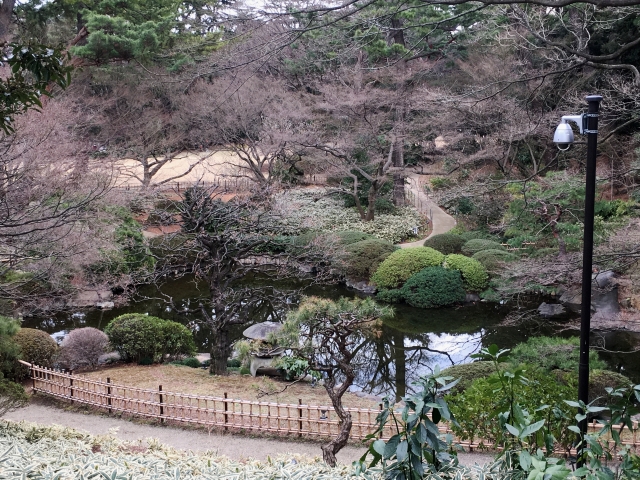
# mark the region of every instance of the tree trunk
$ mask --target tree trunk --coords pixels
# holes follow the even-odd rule
[[[347,372],[344,381],[336,390],[335,385],[335,378],[330,373],[325,382],[325,388],[331,400],[336,413],[340,419],[340,430],[337,436],[329,443],[321,447],[323,454],[323,459],[330,467],[335,467],[337,463],[336,454],[347,444],[353,423],[351,414],[344,410],[342,403],[342,396],[354,382],[354,374]]]
[[[393,196],[393,202],[396,207],[405,206],[405,175],[403,171],[393,173],[393,181],[394,185]],[[396,141],[393,150],[393,167],[402,168],[404,167],[403,147],[402,141]]]
[[[395,360],[395,375],[396,397],[396,403],[400,402],[406,394],[406,363],[404,341],[404,333],[399,332],[393,336],[393,348]]]
[[[212,328],[212,344],[210,365],[209,372],[214,375],[228,375],[227,365],[227,361],[231,353],[231,348],[228,337],[228,329],[225,327],[218,327],[216,328]]]
[[[0,6],[0,43],[9,42],[11,38],[11,27],[13,18],[13,11],[15,4],[15,0],[3,0]]]
[[[370,187],[368,191],[368,204],[367,213],[364,221],[373,221],[375,218],[375,200],[376,202],[379,187],[376,181],[372,182]]]

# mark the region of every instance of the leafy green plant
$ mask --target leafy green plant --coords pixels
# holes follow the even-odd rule
[[[440,190],[444,189],[449,188],[453,185],[453,181],[451,179],[443,177],[435,177],[430,179],[431,188],[434,190]]]
[[[439,266],[434,267],[429,267],[422,270],[408,279],[401,289],[401,293],[403,298],[409,305],[420,308],[436,308],[450,305],[464,301],[466,294],[463,285],[462,279],[459,271],[453,270],[448,270]]]
[[[401,480],[399,479],[416,480],[421,479],[430,474],[435,474],[457,463],[454,455],[450,436],[444,437],[438,432],[438,424],[444,419],[454,426],[456,422],[441,394],[452,388],[458,382],[449,377],[443,377],[437,365],[432,375],[422,378],[415,384],[417,393],[403,398],[404,406],[398,416],[395,410],[395,406],[390,403],[388,398],[383,399],[383,409],[376,419],[377,430],[367,437],[372,440],[384,432],[387,425],[391,424],[394,433],[387,441],[379,439],[372,442],[369,449],[359,461],[360,470],[366,469],[366,459],[370,454],[373,458],[368,467],[373,467],[382,461],[382,470],[385,479]]]
[[[0,315],[0,373],[6,377],[13,379],[17,379],[22,370],[17,368],[17,360],[20,355],[20,346],[15,342],[14,337],[16,333],[20,330],[20,321]]]
[[[488,284],[488,275],[486,270],[480,262],[474,259],[458,254],[451,254],[446,256],[444,263],[444,268],[460,271],[465,287],[466,288],[472,291],[479,292],[485,289]]]
[[[289,356],[284,356],[277,359],[272,365],[281,372],[286,381],[293,381],[309,374],[317,379],[321,378],[320,372],[310,369],[308,360]]]
[[[499,242],[485,239],[471,239],[466,242],[462,247],[462,253],[468,256],[471,256],[481,251],[486,250],[507,250]]]
[[[20,348],[20,358],[24,361],[45,367],[51,367],[58,349],[58,345],[52,337],[44,331],[28,328],[22,328],[13,336],[13,340]]]
[[[162,340],[161,360],[166,357],[173,358],[182,355],[193,355],[197,352],[192,332],[185,326],[176,322],[165,320],[161,320],[160,325]]]
[[[377,288],[391,289],[400,287],[414,274],[427,267],[440,266],[445,258],[443,254],[429,247],[414,247],[395,251],[384,260],[372,276],[371,281],[379,287]]]
[[[392,253],[398,248],[391,243],[380,239],[369,239],[348,245],[344,249],[344,253],[336,262],[339,268],[347,278],[357,280],[368,280],[375,272],[381,263]]]
[[[454,253],[460,253],[465,241],[461,236],[450,233],[445,233],[432,236],[425,240],[423,246],[432,248],[446,255]]]

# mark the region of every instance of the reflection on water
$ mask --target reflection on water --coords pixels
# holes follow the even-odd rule
[[[579,331],[567,328],[567,319],[560,321],[541,320],[515,326],[500,326],[512,307],[480,303],[476,305],[455,308],[424,310],[402,305],[395,306],[396,316],[385,323],[379,335],[366,340],[360,351],[355,389],[378,395],[389,394],[399,398],[412,390],[412,385],[420,376],[431,372],[436,365],[442,367],[470,361],[470,355],[494,343],[503,348],[510,348],[534,335],[578,336]],[[184,279],[167,283],[160,293],[149,286],[140,290],[140,300],[123,307],[105,311],[97,310],[61,313],[48,317],[34,317],[25,319],[22,326],[41,329],[60,339],[72,329],[88,326],[103,329],[112,318],[125,313],[145,313],[185,324],[191,328],[200,351],[209,351],[209,333],[197,314],[185,313],[185,308],[194,307],[206,292],[191,281]],[[339,285],[311,285],[302,281],[273,282],[267,277],[247,279],[247,283],[270,287],[283,294],[279,303],[269,303],[252,319],[252,323],[278,319],[298,303],[301,290],[306,295],[315,295],[327,298],[354,297],[357,293]],[[603,346],[618,353],[601,354],[613,370],[620,371],[636,382],[640,382],[640,353],[621,353],[634,349],[640,342],[640,335],[625,331],[620,332],[593,333],[592,344]],[[235,327],[232,337],[238,340],[247,325]],[[172,296],[174,307],[169,307],[159,293]]]

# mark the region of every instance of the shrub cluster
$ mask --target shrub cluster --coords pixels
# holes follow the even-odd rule
[[[484,290],[488,284],[488,275],[485,268],[483,266],[479,261],[459,254],[452,254],[446,256],[444,263],[444,268],[460,271],[465,287],[470,290],[478,292]]]
[[[355,280],[368,280],[375,272],[383,261],[398,248],[391,243],[381,239],[373,239],[368,239],[347,245],[341,258],[337,262],[340,269],[347,278]]]
[[[452,394],[461,392],[467,389],[476,379],[486,378],[495,373],[495,368],[492,362],[488,361],[477,361],[469,363],[454,365],[443,370],[442,375],[459,379],[459,381],[451,391]]]
[[[440,266],[445,258],[443,254],[432,248],[426,247],[414,247],[395,251],[384,260],[371,278],[371,281],[381,289],[391,289],[400,287],[413,275],[418,272],[427,267]]]
[[[344,231],[336,232],[332,235],[336,236],[341,244],[346,246],[350,245],[367,240],[373,239],[377,238],[373,236],[373,235],[359,231]]]
[[[100,356],[106,353],[109,342],[108,336],[103,332],[95,328],[89,327],[72,330],[63,340],[60,347],[59,362],[66,368],[75,369],[81,367],[95,368],[98,365]]]
[[[45,367],[52,367],[58,348],[57,344],[50,335],[43,331],[29,328],[22,328],[14,335],[13,340],[17,343],[20,348],[20,358],[24,361]]]
[[[463,245],[465,244],[465,240],[461,236],[450,233],[445,233],[432,236],[426,240],[423,245],[426,247],[430,247],[446,255],[454,253],[460,253]]]
[[[439,266],[425,268],[408,279],[401,289],[402,297],[406,303],[414,307],[423,308],[436,308],[451,305],[459,302],[464,301],[466,295],[460,273],[458,271],[445,269]]]
[[[485,250],[507,250],[499,242],[491,240],[481,239],[473,239],[466,242],[462,247],[462,252],[466,255],[471,256],[478,252]]]
[[[483,250],[473,254],[472,258],[480,262],[484,266],[487,271],[494,272],[498,270],[502,265],[505,262],[516,260],[516,256],[504,250],[488,249],[490,250]]]
[[[186,327],[176,322],[161,319],[156,317],[140,314],[125,314],[114,319],[105,327],[105,332],[109,337],[111,345],[120,355],[124,361],[135,361],[141,364],[148,364],[158,361],[163,361],[165,356],[174,357],[181,355],[194,355],[196,349],[191,331]]]

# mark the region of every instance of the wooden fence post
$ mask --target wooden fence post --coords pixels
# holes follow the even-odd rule
[[[70,382],[70,396],[72,399],[74,395],[73,382],[73,370],[69,370],[69,372],[70,378],[69,376]],[[73,400],[72,401],[73,403]]]
[[[111,405],[112,407],[111,392],[110,379],[108,376],[106,380],[107,386],[107,401],[109,414],[113,413],[112,412],[112,410]]]
[[[302,435],[303,424],[302,417],[303,419],[302,406],[302,401],[299,397],[298,401],[298,405],[299,405],[298,409],[299,413],[299,430],[298,437],[301,437]]]
[[[33,393],[35,393],[36,381],[36,376],[35,378],[36,373],[35,370],[34,365],[32,362],[30,367],[32,380],[32,389]]]
[[[225,400],[224,405],[224,418],[225,430],[228,430],[227,424],[228,422],[228,413],[227,415],[228,408],[228,404]],[[224,398],[227,399],[228,397],[227,392],[224,392]]]
[[[161,418],[161,423],[164,424],[164,418],[161,417],[164,415],[163,401],[162,386],[163,385],[159,385],[158,389],[159,393],[160,412]]]

